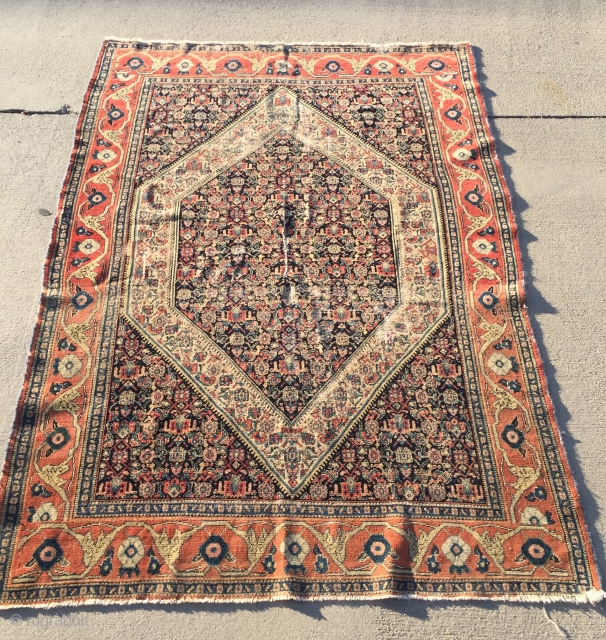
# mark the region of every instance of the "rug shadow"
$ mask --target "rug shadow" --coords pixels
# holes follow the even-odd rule
[[[566,603],[516,603],[500,601],[428,601],[412,599],[388,598],[376,601],[335,601],[307,602],[295,601],[244,603],[197,603],[185,602],[176,604],[148,603],[97,605],[63,606],[45,610],[34,608],[23,608],[0,611],[0,619],[11,620],[16,614],[23,620],[58,617],[63,618],[72,616],[102,613],[115,614],[133,611],[163,612],[167,614],[196,615],[200,614],[226,616],[236,615],[242,612],[253,613],[264,613],[275,609],[283,611],[290,610],[318,622],[329,622],[323,610],[333,607],[344,607],[353,612],[362,609],[372,608],[421,621],[427,621],[438,611],[451,611],[455,608],[475,609],[479,612],[493,612],[503,607],[512,605],[527,611],[545,609],[550,613],[558,613],[569,615],[578,612],[582,615],[597,614],[606,618],[606,602],[603,601],[597,605]],[[44,623],[40,621],[39,626],[44,628]],[[575,623],[571,621],[573,628]]]
[[[571,415],[561,399],[556,367],[550,361],[545,345],[543,333],[536,316],[543,314],[558,314],[557,309],[547,301],[536,287],[528,246],[539,239],[524,228],[521,215],[530,205],[516,192],[511,169],[505,158],[516,152],[501,140],[498,128],[498,120],[490,119],[490,127],[495,143],[495,150],[500,161],[505,181],[511,197],[512,207],[518,230],[518,237],[525,278],[526,303],[531,326],[538,348],[547,380],[548,390],[555,410],[557,422],[573,477],[580,493],[582,505],[598,566],[606,567],[606,551],[603,542],[595,525],[600,513],[600,508],[594,497],[587,487],[576,450],[577,440],[572,436],[568,428]],[[476,63],[478,77],[489,117],[493,115],[492,100],[497,94],[486,87],[487,77],[483,69],[482,49],[476,46],[472,47]],[[554,610],[566,608],[566,604],[550,605]],[[598,607],[606,616],[606,607]]]

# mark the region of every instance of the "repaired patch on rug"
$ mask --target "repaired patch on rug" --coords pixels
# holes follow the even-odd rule
[[[222,601],[403,597],[597,601],[603,597],[576,490],[563,451],[523,301],[522,268],[511,205],[489,131],[469,45],[393,46],[282,46],[143,43],[106,40],[85,100],[46,270],[43,300],[3,479],[0,604],[5,606],[150,601]]]

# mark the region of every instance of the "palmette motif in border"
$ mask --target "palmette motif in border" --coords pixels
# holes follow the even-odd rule
[[[597,600],[602,594],[577,495],[555,427],[555,419],[522,302],[521,264],[511,207],[489,133],[468,45],[370,47],[309,45],[286,47],[265,46],[148,44],[106,41],[79,122],[76,144],[47,263],[42,307],[3,479],[2,536],[0,544],[1,605],[6,606],[143,600],[244,600],[292,598],[344,598],[400,596]],[[453,306],[484,474],[487,505],[406,503],[301,505],[295,501],[239,503],[115,503],[87,506],[105,402],[101,383],[113,354],[102,320],[114,316],[120,303],[120,275],[133,256],[123,252],[131,203],[146,91],[154,78],[197,78],[220,82],[268,81],[279,87],[314,81],[355,82],[415,82],[421,100],[438,183]]]

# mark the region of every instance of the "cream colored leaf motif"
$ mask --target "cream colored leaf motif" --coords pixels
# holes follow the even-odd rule
[[[516,482],[512,485],[518,492],[523,492],[533,484],[540,476],[540,471],[533,467],[523,467],[511,466],[509,468],[510,472],[518,478]]]
[[[353,69],[354,73],[358,73],[365,65],[368,61],[367,58],[355,59],[351,58],[349,61]]]
[[[479,280],[483,279],[491,281],[496,279],[496,275],[495,272],[482,262],[476,262],[474,265],[475,270],[474,279],[474,287]]]
[[[432,537],[425,532],[421,531],[418,536],[417,541],[417,547],[416,560],[419,561],[424,557],[428,549],[430,542],[431,544]]]
[[[112,168],[108,168],[95,176],[94,181],[95,183],[99,183],[111,187],[113,183],[112,179],[110,178],[110,174],[115,170]]]
[[[483,344],[491,344],[503,335],[505,328],[506,327],[497,323],[489,323],[484,320],[480,324],[481,328],[484,332],[481,337]]]
[[[111,99],[118,100],[123,100],[128,101],[130,96],[131,90],[129,87],[123,87],[111,95]]]
[[[75,398],[79,395],[79,389],[70,389],[57,398],[51,405],[53,410],[57,413],[64,411],[71,414],[71,415],[75,415],[77,408],[73,400]]]
[[[73,277],[77,279],[88,279],[95,284],[97,276],[92,265],[88,264],[83,265],[85,266],[80,267],[77,271],[73,273]]]
[[[253,74],[256,74],[260,70],[265,67],[266,63],[270,58],[270,56],[263,56],[257,59],[255,58],[249,59],[251,66]]]
[[[437,86],[437,90],[440,95],[439,100],[441,105],[447,100],[460,100],[459,96],[450,90],[445,87]]]
[[[409,549],[409,553],[410,557],[413,562],[415,561],[418,555],[418,540],[414,530],[408,529],[403,532],[403,537],[407,540]]]
[[[510,513],[513,519],[515,519],[515,513],[514,509],[519,499],[536,481],[540,475],[540,470],[533,467],[525,467],[509,466],[509,471],[518,478],[512,487],[517,490],[512,499],[510,507]]]
[[[82,217],[82,221],[85,226],[99,233],[103,234],[103,228],[101,223],[105,220],[105,213],[98,216],[86,216]]]
[[[102,557],[110,543],[112,538],[105,536],[102,531],[95,542],[90,531],[83,536],[75,533],[74,533],[83,550],[83,562],[86,567],[92,566]]]
[[[166,57],[162,58],[156,59],[152,61],[152,68],[151,66],[152,72],[153,72],[163,66],[169,61],[170,61],[170,57]]]
[[[450,144],[454,144],[462,139],[467,135],[467,131],[463,129],[459,129],[455,130],[449,130],[448,133],[450,141]]]
[[[107,131],[103,131],[103,133],[104,137],[114,144],[120,147],[119,143],[121,135],[120,134],[120,130],[105,130]]]
[[[91,328],[89,323],[74,323],[66,326],[66,331],[71,339],[75,342],[81,344],[85,342],[86,338],[85,333]]]
[[[513,396],[502,388],[497,386],[492,386],[491,391],[497,398],[493,405],[493,409],[496,421],[498,421],[498,417],[503,410],[508,409],[513,409],[517,408],[518,404]]]
[[[40,478],[47,484],[63,496],[66,495],[62,489],[62,487],[66,481],[60,477],[69,470],[69,463],[65,461],[57,465],[47,465],[41,468],[39,471]]]
[[[200,62],[209,72],[213,73],[215,72],[218,61],[217,59],[208,58],[204,58],[200,57],[201,58],[197,58]]]
[[[315,75],[314,71],[317,61],[316,59],[302,58],[297,58],[296,61],[301,67],[311,75]]]
[[[457,173],[459,181],[462,181],[467,179],[472,180],[478,180],[478,175],[474,172],[468,169],[458,166],[454,166]]]
[[[403,67],[409,71],[413,73],[416,73],[416,60],[414,59],[409,59],[401,58],[403,59],[399,59],[399,64]]]
[[[469,222],[469,229],[468,233],[471,233],[486,226],[488,222],[489,218],[481,216],[473,216],[468,214],[466,217]]]
[[[505,560],[505,553],[503,549],[503,543],[506,537],[497,532],[492,540],[486,531],[480,538],[482,546],[488,555],[492,557],[494,561],[500,564]]]
[[[152,535],[158,551],[170,568],[173,568],[175,562],[179,556],[180,550],[183,544],[195,531],[195,530],[185,533],[178,529],[176,529],[172,539],[169,539],[165,529],[160,535],[152,531]]]
[[[335,537],[333,537],[330,531],[322,532],[316,532],[316,535],[328,553],[339,562],[342,563],[345,561],[346,553],[346,544],[348,537],[344,530],[338,529]]]
[[[247,547],[248,558],[251,566],[255,565],[259,560],[267,547],[269,541],[273,535],[273,531],[271,530],[267,531],[263,528],[258,536],[252,527],[245,532],[244,537]]]

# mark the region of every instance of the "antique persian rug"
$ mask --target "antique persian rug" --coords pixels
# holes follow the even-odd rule
[[[0,602],[3,606],[154,601],[248,601],[270,599],[404,597],[598,601],[602,593],[575,486],[565,459],[523,301],[522,269],[511,206],[492,141],[469,46],[280,46],[143,43],[106,40],[84,103],[46,269],[44,295],[2,483]]]

